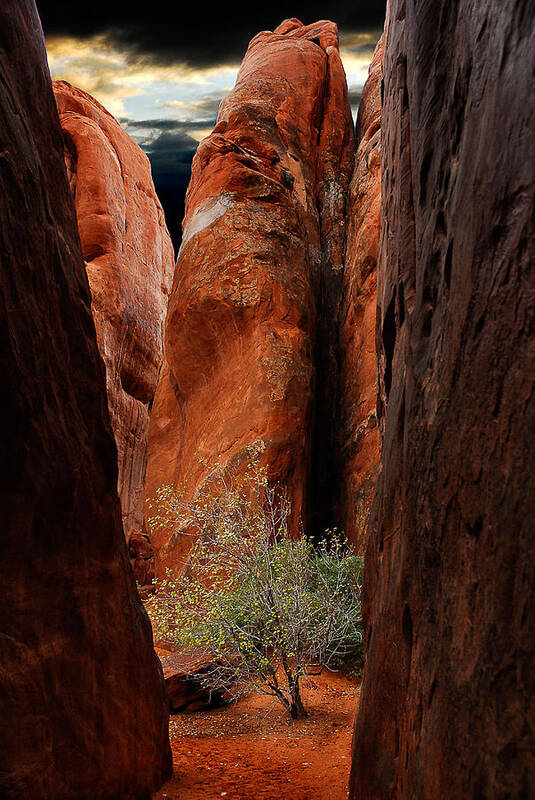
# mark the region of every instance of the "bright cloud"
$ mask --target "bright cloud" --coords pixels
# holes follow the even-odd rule
[[[375,46],[382,32],[378,31],[352,32],[341,32],[340,37],[340,52],[347,78],[349,93],[354,115],[358,107],[358,102],[368,75],[369,66]]]
[[[202,109],[203,101],[212,101],[216,95],[221,99],[234,81],[239,66],[195,68],[183,63],[159,64],[126,50],[120,50],[103,35],[83,40],[67,37],[54,37],[47,40],[48,59],[53,78],[66,80],[93,95],[115,116],[138,119],[149,115],[191,119]],[[154,108],[160,109],[155,115]]]

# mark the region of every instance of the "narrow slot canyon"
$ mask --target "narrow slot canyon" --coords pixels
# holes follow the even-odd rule
[[[167,32],[127,10],[95,0],[94,16],[71,36],[54,1],[6,0],[0,6],[0,337],[5,427],[2,460],[4,594],[0,610],[0,797],[12,800],[276,800],[518,800],[535,796],[535,273],[535,105],[529,77],[535,75],[535,8],[525,0],[390,0],[372,13],[366,3],[334,3],[332,10],[313,3],[317,23],[282,2],[279,27],[266,28],[264,10],[253,15],[254,32],[228,8],[229,42],[220,10],[212,44],[221,73],[177,31],[178,61]],[[238,687],[248,635],[271,625],[279,638],[263,641],[248,692]],[[186,194],[181,238],[165,215],[182,208],[182,196],[167,174],[169,152]],[[367,77],[357,95],[346,74],[365,50]],[[350,549],[321,548],[320,541],[332,528],[342,531]],[[218,615],[239,634],[202,636]],[[192,622],[210,588],[209,612],[196,630]],[[246,559],[259,547],[262,584]],[[311,640],[303,673],[296,641]],[[186,98],[198,116],[176,120]],[[311,619],[334,646],[313,640]],[[161,120],[148,120],[148,95]],[[162,50],[150,51],[154,30]],[[93,21],[107,12],[108,28]]]

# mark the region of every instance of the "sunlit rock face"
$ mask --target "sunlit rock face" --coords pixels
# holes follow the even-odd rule
[[[355,735],[351,795],[352,799],[530,797],[535,790],[533,700],[535,688],[534,545],[535,493],[535,364],[534,97],[530,79],[535,69],[535,8],[522,0],[468,0],[438,4],[429,0],[391,0],[384,71],[382,229],[378,271],[379,418],[382,435],[382,468],[370,528],[364,595],[367,636],[367,659]]]
[[[90,308],[90,294],[79,243],[74,206],[65,171],[63,139],[51,86],[39,20],[32,0],[4,0],[0,6],[0,55],[0,342],[4,428],[0,456],[3,479],[1,484],[3,573],[0,612],[0,797],[20,800],[143,798],[170,773],[165,688],[152,646],[151,630],[137,594],[127,556],[116,489],[116,456],[106,400],[105,379]]]
[[[242,64],[234,91],[223,101],[215,130],[197,149],[188,193],[182,243],[171,294],[165,336],[166,361],[159,383],[150,424],[146,496],[152,497],[160,485],[173,482],[190,498],[208,481],[218,458],[230,474],[239,474],[248,459],[247,448],[253,446],[273,479],[286,487],[293,505],[292,529],[306,516],[313,433],[313,397],[318,374],[314,365],[319,313],[332,306],[341,277],[345,235],[345,197],[353,161],[354,136],[345,78],[339,55],[336,25],[323,21],[306,27],[296,20],[287,20],[274,32],[262,32],[253,39]],[[192,540],[161,530],[154,534],[160,568],[182,568]]]
[[[174,254],[161,206],[155,192],[148,158],[113,117],[91,96],[63,81],[55,81],[53,86],[64,137],[67,169],[75,202],[81,244],[92,296],[92,309],[100,352],[105,363],[108,403],[118,454],[118,489],[121,502],[124,530],[127,538],[140,533],[143,523],[143,484],[145,473],[149,411],[156,388],[158,372],[162,357],[162,330],[174,267]]]
[[[337,423],[339,470],[338,488],[340,500],[338,515],[348,538],[359,553],[364,554],[368,520],[377,478],[380,450],[376,411],[377,386],[375,346],[377,266],[381,219],[381,87],[384,53],[384,35],[377,44],[359,107],[357,122],[357,149],[354,169],[348,193],[346,257],[339,317],[339,411]]]

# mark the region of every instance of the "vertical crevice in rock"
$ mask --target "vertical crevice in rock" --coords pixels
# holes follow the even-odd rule
[[[316,194],[320,229],[321,265],[316,292],[316,322],[314,352],[314,387],[313,420],[311,432],[310,482],[307,529],[313,538],[321,537],[325,531],[342,525],[337,501],[340,476],[340,460],[337,446],[339,419],[340,385],[339,351],[339,320],[345,260],[347,217],[347,195],[354,162],[354,132],[345,76],[337,47],[328,47],[327,61],[318,138],[316,170],[317,176]]]
[[[357,149],[347,197],[347,234],[345,246],[345,265],[340,287],[339,311],[335,320],[339,366],[337,389],[335,436],[330,445],[335,467],[333,471],[331,502],[337,517],[337,523],[360,554],[364,553],[367,524],[378,472],[379,452],[376,405],[378,391],[375,349],[376,327],[377,262],[381,221],[381,94],[383,67],[384,40],[383,36],[376,48],[359,108],[357,123]]]

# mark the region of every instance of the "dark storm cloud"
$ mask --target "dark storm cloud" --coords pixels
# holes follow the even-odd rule
[[[188,120],[184,121],[169,119],[158,119],[136,120],[126,118],[122,118],[118,121],[125,124],[128,130],[156,130],[162,133],[166,131],[179,131],[196,130],[210,128],[215,125],[216,120],[215,116],[209,119]]]
[[[371,58],[373,54],[375,47],[375,43],[367,43],[354,46],[346,47],[346,51],[356,56],[363,56]]]
[[[363,89],[359,88],[357,89],[353,89],[349,90],[348,94],[350,103],[353,109],[358,106],[362,97]]]
[[[184,153],[194,152],[198,144],[196,140],[183,131],[174,133],[166,131],[161,133],[155,138],[148,142],[142,143],[142,147],[152,159],[167,159],[170,161],[181,161]]]
[[[67,35],[85,37],[104,33],[112,40],[131,50],[133,57],[145,56],[159,63],[180,60],[196,66],[220,63],[235,63],[241,59],[249,41],[259,30],[275,28],[285,17],[297,16],[306,24],[327,16],[344,29],[380,28],[384,21],[386,0],[312,0],[274,0],[269,3],[216,3],[209,9],[202,3],[182,3],[177,0],[156,0],[150,4],[137,4],[124,0],[93,0],[89,3],[66,0],[37,0],[46,36]]]
[[[140,143],[149,158],[156,191],[164,209],[168,229],[176,251],[180,245],[181,235],[181,223],[184,213],[185,194],[191,175],[191,164],[198,142],[186,132],[187,123],[183,123],[166,120],[130,121],[128,127],[158,128],[154,125],[143,125],[147,123],[161,122],[159,132],[155,137]],[[177,126],[170,129],[169,124]]]

